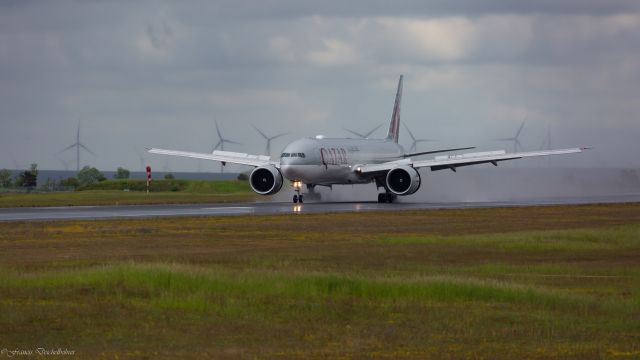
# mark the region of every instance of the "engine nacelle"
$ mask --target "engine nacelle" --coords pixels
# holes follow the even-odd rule
[[[280,172],[276,167],[270,165],[268,166],[258,167],[253,170],[250,175],[249,178],[250,185],[253,191],[261,195],[271,195],[277,193],[281,188],[283,184],[283,178]]]
[[[409,195],[415,193],[420,188],[421,178],[417,170],[410,166],[405,165],[392,169],[387,173],[386,180],[386,184],[389,191],[396,195]]]

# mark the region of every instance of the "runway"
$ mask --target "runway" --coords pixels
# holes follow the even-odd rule
[[[626,195],[571,198],[522,200],[491,202],[457,202],[425,203],[399,202],[392,204],[380,204],[376,202],[313,202],[301,204],[270,202],[223,204],[159,205],[99,206],[21,208],[0,208],[0,221],[25,221],[103,219],[147,218],[192,216],[220,216],[298,214],[355,212],[382,211],[396,211],[438,209],[513,207],[550,205],[583,204],[621,203],[630,202],[640,202],[640,194]]]

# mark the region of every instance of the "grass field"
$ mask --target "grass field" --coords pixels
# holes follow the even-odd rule
[[[251,191],[247,181],[209,181],[187,180],[155,180],[153,187],[153,191],[148,194],[144,191],[123,191],[123,189],[143,190],[145,182],[140,180],[110,180],[93,186],[84,188],[80,191],[49,193],[0,193],[0,207],[30,207],[53,206],[118,205],[149,204],[213,203],[226,202],[243,202],[256,200],[257,195]]]
[[[286,358],[314,357],[349,358],[607,359],[640,358],[640,204],[547,207],[245,217],[204,217],[139,220],[0,223],[0,349],[68,348],[85,358],[143,357]]]

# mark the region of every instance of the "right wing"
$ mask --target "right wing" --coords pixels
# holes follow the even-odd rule
[[[201,153],[162,149],[152,148],[147,150],[148,152],[154,154],[166,155],[191,158],[218,161],[224,163],[228,163],[252,166],[258,167],[261,166],[271,165],[279,167],[279,162],[271,161],[269,156],[223,151],[216,150],[212,153]]]
[[[496,166],[498,162],[523,158],[578,153],[582,152],[585,148],[570,148],[568,149],[547,150],[513,153],[507,153],[503,151],[492,151],[486,152],[444,156],[439,156],[432,160],[426,160],[414,161],[412,165],[416,168],[429,167],[433,171],[448,169],[454,171],[457,167],[481,164],[490,163]]]
[[[564,149],[511,153],[507,153],[504,151],[494,151],[445,156],[438,156],[431,160],[420,160],[404,159],[377,164],[370,164],[360,165],[356,167],[356,171],[363,174],[387,171],[399,166],[408,165],[417,168],[428,167],[433,171],[449,169],[453,171],[458,167],[490,163],[497,166],[497,162],[532,157],[569,154],[574,153],[579,153],[588,148],[571,148]]]

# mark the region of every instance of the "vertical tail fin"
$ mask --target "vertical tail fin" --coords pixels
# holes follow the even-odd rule
[[[400,118],[400,113],[402,93],[403,75],[400,75],[396,97],[394,106],[387,138],[388,140],[392,140],[396,143],[398,143],[399,134]]]

